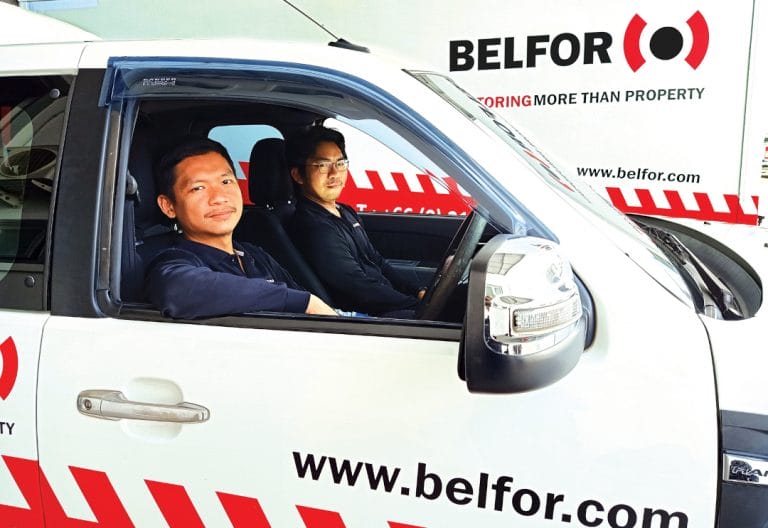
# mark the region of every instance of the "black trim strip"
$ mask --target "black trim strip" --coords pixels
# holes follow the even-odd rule
[[[762,528],[768,525],[768,487],[746,483],[723,481],[721,472],[720,501],[718,523],[718,528]],[[768,416],[734,411],[721,410],[722,452],[742,454],[754,458],[768,458]]]
[[[51,266],[51,313],[56,315],[93,317],[101,314],[94,297],[97,257],[97,245],[99,208],[101,203],[102,173],[101,157],[107,119],[106,109],[97,107],[98,98],[105,70],[80,70],[73,85],[65,141],[57,187]]]
[[[752,455],[759,458],[768,458],[768,416],[741,412],[722,410],[721,415],[722,439],[722,450],[730,452],[737,452]]]
[[[739,427],[743,427],[765,431],[768,431],[768,415],[763,415],[724,410],[721,412],[721,416],[723,425]]]
[[[220,317],[197,320],[179,320],[163,317],[160,312],[147,306],[133,305],[123,305],[117,318],[132,320],[140,320],[171,323],[210,325],[239,328],[250,328],[274,330],[329,333],[349,335],[356,335],[459,342],[462,330],[460,325],[452,323],[383,319],[352,319],[294,314],[262,313]]]

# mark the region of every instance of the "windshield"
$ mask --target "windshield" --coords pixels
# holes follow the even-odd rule
[[[582,212],[591,216],[594,224],[598,226],[641,267],[668,290],[691,307],[693,303],[690,293],[677,268],[648,236],[624,215],[617,210],[590,187],[579,180],[568,176],[517,129],[471,95],[446,76],[430,72],[411,71],[407,72],[425,85],[456,109],[478,128],[495,141],[499,140],[510,147],[538,173],[547,184],[579,206]],[[638,245],[642,249],[636,250],[629,247]]]

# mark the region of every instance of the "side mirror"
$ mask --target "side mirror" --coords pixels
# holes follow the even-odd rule
[[[556,243],[541,238],[497,235],[480,250],[472,261],[467,302],[467,315],[462,344],[463,376],[471,392],[514,393],[542,388],[560,379],[575,367],[585,347],[586,322],[579,288],[569,263],[563,258]]]

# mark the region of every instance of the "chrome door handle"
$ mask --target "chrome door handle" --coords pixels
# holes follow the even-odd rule
[[[209,410],[205,407],[190,403],[184,402],[174,405],[158,404],[130,401],[119,391],[109,390],[86,390],[79,394],[77,400],[77,407],[80,412],[85,415],[113,420],[125,419],[144,420],[179,423],[199,423],[207,421],[210,416]]]

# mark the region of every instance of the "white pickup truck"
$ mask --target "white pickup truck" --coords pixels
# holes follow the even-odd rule
[[[768,275],[767,238],[762,228],[679,223],[620,214],[503,120],[442,75],[405,69],[338,42],[333,46],[292,46],[245,40],[110,42],[69,39],[65,42],[3,45],[0,62],[0,527],[304,526],[308,528],[558,527],[650,528],[765,527],[768,520],[768,398],[761,381],[768,366],[763,286]],[[353,175],[375,148],[396,154],[420,172],[400,175],[414,188],[443,188],[469,207],[469,215],[361,214],[377,248],[395,264],[432,280],[416,320],[253,313],[190,321],[167,319],[144,298],[143,275],[149,260],[161,250],[169,232],[155,204],[151,166],[170,141],[187,133],[206,135],[227,126],[261,126],[279,139],[299,126],[332,120],[367,136],[372,147],[348,151]],[[251,201],[236,237],[263,245],[309,289],[323,290],[282,231],[269,178],[252,162],[242,183]]]

